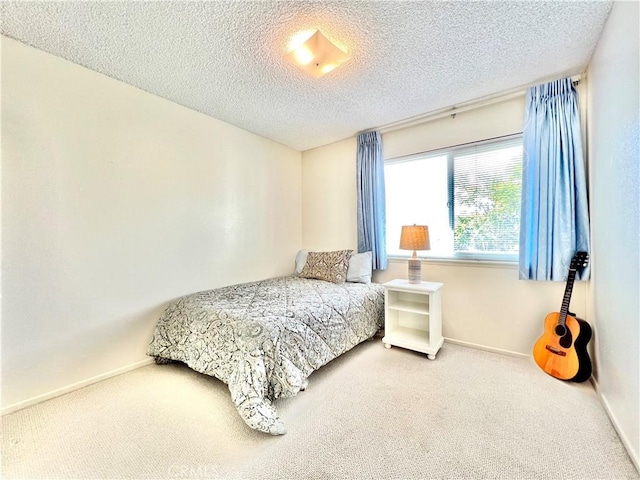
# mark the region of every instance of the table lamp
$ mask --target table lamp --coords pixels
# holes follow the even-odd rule
[[[421,283],[421,262],[416,253],[417,250],[430,250],[428,226],[415,224],[410,226],[402,226],[400,245],[400,249],[405,250],[413,250],[413,254],[408,263],[408,282],[412,284],[417,284]]]

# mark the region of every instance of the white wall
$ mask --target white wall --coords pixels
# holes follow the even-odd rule
[[[356,138],[346,140],[311,150],[302,153],[302,204],[303,208],[302,241],[305,248],[320,250],[330,250],[348,248],[357,248],[356,187],[356,153],[357,145]]]
[[[462,342],[529,355],[534,342],[542,333],[542,325],[545,314],[560,309],[565,283],[519,281],[515,265],[504,266],[475,263],[449,263],[425,260],[422,271],[424,280],[443,282],[443,336]],[[356,139],[351,139],[303,152],[303,227],[302,240],[304,248],[319,249],[357,248],[356,211]],[[391,158],[521,132],[524,114],[524,96],[434,121],[428,123],[383,134],[383,144],[386,158]],[[388,270],[374,274],[374,281],[383,282],[396,278],[406,278],[406,260],[391,260]],[[585,318],[585,282],[577,282],[573,292],[571,310]]]
[[[638,2],[615,2],[588,69],[588,130],[590,169],[590,203],[592,227],[592,284],[589,293],[589,306],[595,320],[595,344],[596,376],[600,393],[617,428],[636,464],[640,469],[640,280],[639,230],[640,207],[639,187],[640,171],[640,140],[639,7]]]
[[[301,246],[301,153],[6,38],[2,38],[2,402],[3,408],[146,359],[146,347],[159,313],[170,299],[199,290],[291,273],[296,252]]]

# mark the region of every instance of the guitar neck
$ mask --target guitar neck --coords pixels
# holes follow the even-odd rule
[[[568,312],[571,298],[573,286],[575,279],[576,273],[576,269],[570,269],[569,271],[563,299],[559,317],[558,323],[564,325],[566,321],[566,319]]]

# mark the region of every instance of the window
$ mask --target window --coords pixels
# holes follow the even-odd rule
[[[516,135],[498,139],[388,160],[385,163],[387,234],[387,251],[390,256],[408,256],[412,253],[398,249],[402,225],[421,224],[429,226],[431,250],[419,254],[434,257],[447,257],[486,260],[517,260],[519,236],[520,203],[522,168],[522,135]]]

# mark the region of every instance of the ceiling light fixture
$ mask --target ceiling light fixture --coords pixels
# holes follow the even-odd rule
[[[350,58],[346,53],[329,40],[317,29],[308,39],[289,52],[285,57],[292,63],[300,68],[313,77],[318,78],[331,71]]]

